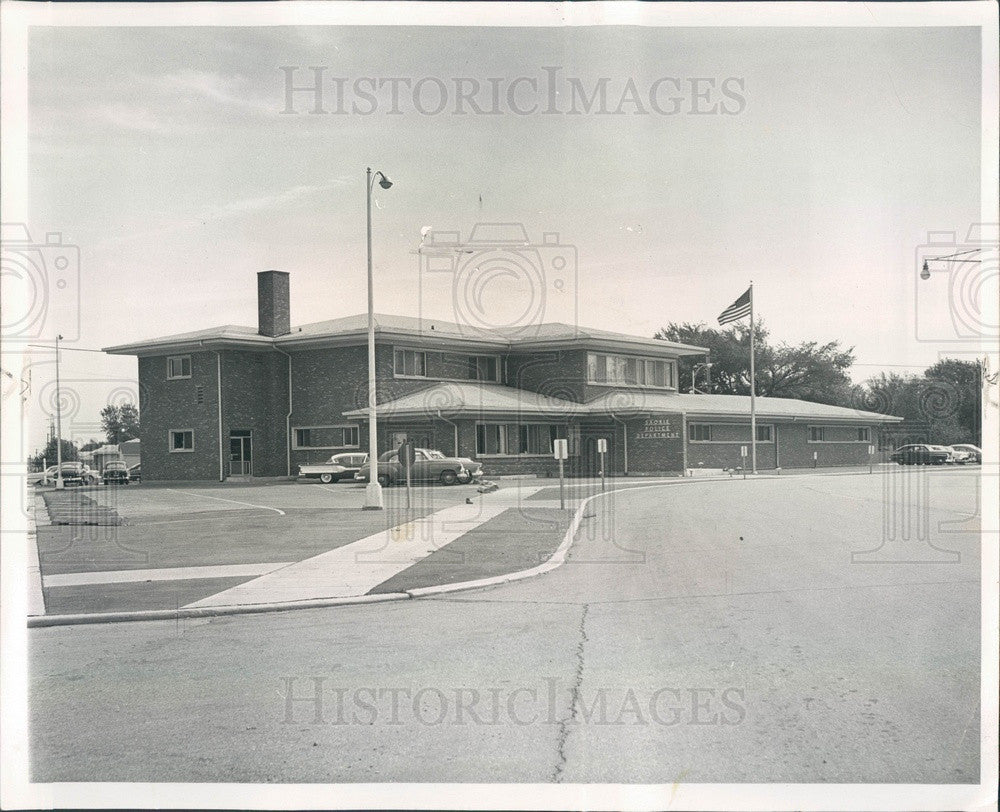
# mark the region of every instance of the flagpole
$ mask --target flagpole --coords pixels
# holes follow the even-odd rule
[[[753,295],[753,284],[751,279],[750,288],[750,363],[751,427],[751,451],[752,473],[757,474],[756,430],[755,385],[755,329]]]

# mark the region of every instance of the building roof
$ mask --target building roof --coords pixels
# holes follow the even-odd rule
[[[461,416],[506,415],[563,419],[568,417],[603,416],[621,417],[654,413],[685,413],[690,417],[749,419],[750,396],[682,394],[671,392],[651,392],[639,389],[615,389],[586,403],[578,403],[557,397],[495,384],[469,381],[436,383],[418,391],[378,405],[378,415],[388,418],[421,418]],[[900,422],[902,418],[849,408],[785,398],[757,397],[756,403],[757,418],[842,422]],[[367,408],[344,412],[344,417],[359,418],[367,416]]]
[[[564,348],[603,347],[635,351],[637,347],[667,355],[704,355],[708,350],[696,346],[553,322],[520,328],[481,329],[433,318],[375,314],[375,330],[379,336],[396,340],[419,339],[422,344],[434,345],[461,342],[469,347],[504,351]],[[367,314],[360,314],[293,327],[290,333],[274,338],[260,335],[255,328],[241,325],[225,325],[108,347],[103,350],[109,354],[136,355],[209,347],[291,348],[301,346],[361,343],[367,338]]]
[[[467,382],[442,382],[378,405],[377,410],[380,417],[418,418],[449,417],[460,415],[516,415],[553,418],[586,414],[586,405],[562,399],[498,384],[471,381]],[[361,418],[367,416],[368,408],[362,408],[342,413],[347,417]]]

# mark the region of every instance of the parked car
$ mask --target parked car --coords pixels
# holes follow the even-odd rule
[[[445,485],[466,484],[482,477],[481,464],[468,458],[448,457],[438,450],[417,448],[411,474],[412,482],[439,482]],[[383,452],[379,459],[377,466],[379,484],[386,486],[399,482],[405,483],[405,470],[396,450]],[[371,467],[366,461],[355,476],[355,480],[361,482],[369,482]]]
[[[353,480],[363,464],[367,459],[367,454],[361,453],[341,453],[331,456],[325,463],[299,466],[299,476],[306,478],[317,478],[324,483],[338,482],[343,479]]]
[[[138,463],[128,468],[129,478],[131,482],[141,482],[141,465],[142,464]]]
[[[62,466],[62,480],[65,485],[76,485],[95,484],[100,481],[100,475],[81,462],[64,462]],[[47,468],[36,484],[43,485],[50,485],[56,483],[58,466],[54,465]]]
[[[890,460],[903,465],[909,465],[913,464],[920,465],[933,464],[937,465],[944,464],[950,458],[950,453],[945,447],[925,444],[909,444],[896,449],[890,456]]]
[[[968,456],[966,462],[976,464],[981,464],[982,460],[982,449],[972,444],[958,444],[950,446],[953,451],[960,451],[965,452]]]
[[[102,473],[102,480],[105,485],[116,484],[128,484],[130,479],[128,468],[125,462],[121,460],[112,460],[106,464]]]
[[[949,459],[946,461],[950,464],[965,464],[970,461],[971,455],[966,451],[962,449],[957,449],[951,446],[947,446],[945,447],[949,454]]]

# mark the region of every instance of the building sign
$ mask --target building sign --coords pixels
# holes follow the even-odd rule
[[[650,440],[673,439],[680,439],[679,431],[671,426],[671,420],[666,418],[649,418],[644,421],[643,426],[635,436],[635,440]]]

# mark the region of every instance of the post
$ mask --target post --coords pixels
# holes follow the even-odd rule
[[[868,448],[869,458],[869,474],[873,474],[873,458],[875,447],[873,444],[869,444]]]
[[[607,438],[600,438],[597,440],[598,452],[600,456],[601,476],[601,491],[604,492],[606,488],[606,464]]]
[[[746,445],[741,445],[741,467],[744,480],[746,477],[746,469],[747,447]]]
[[[65,487],[62,474],[61,433],[61,400],[60,377],[60,363],[59,342],[63,337],[57,334],[55,345],[56,343],[56,421],[57,425],[56,434],[57,469],[56,476],[56,489],[62,489]]]
[[[364,510],[383,510],[383,499],[381,486],[378,481],[378,461],[376,403],[377,396],[375,362],[374,294],[373,289],[372,250],[372,172],[369,166],[366,170],[367,257],[367,295],[368,317],[368,395],[369,417],[368,421],[369,435],[369,482],[366,487]]]
[[[813,455],[813,468],[815,469],[817,468],[818,460],[818,452],[814,450]]]
[[[757,474],[756,431],[755,388],[755,330],[753,284],[751,279],[750,288],[750,382],[751,404],[751,457],[753,474]]]
[[[565,510],[564,487],[564,460],[568,458],[568,439],[555,439],[553,443],[553,450],[555,459],[558,460],[560,485],[560,510]]]

